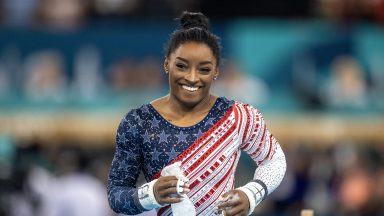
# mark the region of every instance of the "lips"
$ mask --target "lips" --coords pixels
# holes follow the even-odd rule
[[[183,89],[184,89],[188,91],[193,92],[197,91],[200,87],[195,86],[181,85]]]

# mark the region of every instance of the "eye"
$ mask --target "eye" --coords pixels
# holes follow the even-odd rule
[[[201,68],[200,71],[205,74],[207,74],[211,72],[211,68]]]
[[[188,67],[186,65],[179,63],[177,63],[176,66],[178,69],[185,69]]]

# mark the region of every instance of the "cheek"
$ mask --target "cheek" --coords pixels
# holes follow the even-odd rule
[[[204,79],[204,82],[207,87],[209,87],[213,85],[213,77],[206,77],[208,78]]]
[[[168,77],[171,84],[176,85],[179,80],[180,80],[180,76],[177,75],[173,73],[170,73],[170,75]]]

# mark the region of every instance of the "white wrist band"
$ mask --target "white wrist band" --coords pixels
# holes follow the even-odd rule
[[[247,195],[249,202],[250,206],[248,215],[252,214],[258,204],[262,201],[265,194],[265,191],[263,187],[259,184],[255,182],[249,182],[249,183],[237,189],[242,191]]]
[[[138,195],[139,201],[143,208],[147,210],[149,210],[157,208],[162,207],[156,200],[154,194],[153,187],[157,180],[157,179],[154,180],[148,183],[143,184],[142,186],[138,188]]]
[[[237,190],[241,190],[242,191],[247,195],[249,202],[249,210],[248,215],[250,215],[254,210],[256,206],[255,198],[254,197],[253,192],[248,189],[249,188],[243,187],[239,187],[241,188],[237,188]]]

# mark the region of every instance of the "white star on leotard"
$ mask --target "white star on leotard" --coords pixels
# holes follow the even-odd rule
[[[167,138],[170,136],[166,134],[165,133],[163,130],[159,136],[159,139],[160,137],[159,143],[163,142],[167,142]]]
[[[126,144],[124,143],[126,143],[128,139],[126,138],[124,133],[120,133],[120,135],[118,132],[118,138],[119,142]]]
[[[151,152],[152,154],[152,159],[155,160],[159,160],[159,155],[160,157],[161,152],[157,151],[155,147],[153,152]]]
[[[159,127],[159,125],[160,121],[155,118],[152,120],[152,127]]]
[[[184,133],[182,130],[179,135],[176,137],[178,137],[178,141],[181,142],[187,142],[186,137],[187,139],[188,134],[184,134]]]
[[[170,159],[172,159],[176,158],[179,154],[181,152],[176,152],[174,148],[173,149],[172,147],[171,152],[167,153]]]

